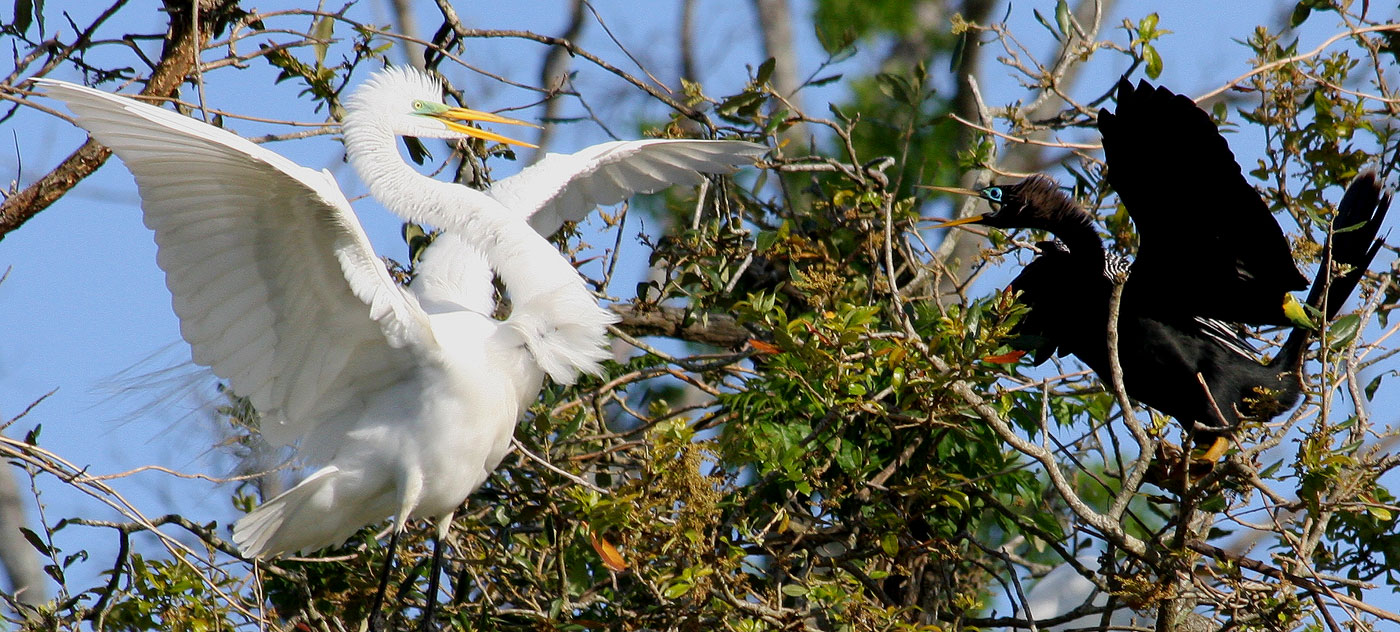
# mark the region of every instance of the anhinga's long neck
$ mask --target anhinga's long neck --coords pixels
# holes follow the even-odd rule
[[[1018,228],[1041,229],[1051,233],[1070,250],[1076,261],[1101,264],[1104,260],[1104,249],[1095,227],[1093,216],[1087,212],[1051,178],[1042,174],[1035,174],[1016,184],[1005,187],[1006,199],[1001,208],[991,216],[991,225]]]
[[[1039,216],[1036,228],[1041,228],[1051,233],[1068,248],[1075,259],[1088,265],[1101,267],[1107,255],[1094,223],[1093,217],[1067,196],[1059,194],[1042,203],[1050,205]]]

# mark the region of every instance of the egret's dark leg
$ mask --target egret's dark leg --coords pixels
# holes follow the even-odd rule
[[[444,559],[444,548],[441,535],[434,538],[434,550],[432,562],[430,567],[428,589],[425,595],[426,603],[420,627],[421,632],[428,632],[433,629],[432,624],[440,584],[439,577],[441,573]]]
[[[373,599],[367,628],[369,632],[379,632],[382,621],[381,612],[386,594],[389,575],[392,568],[400,531],[399,529],[393,529],[389,544],[383,564],[377,590]]]

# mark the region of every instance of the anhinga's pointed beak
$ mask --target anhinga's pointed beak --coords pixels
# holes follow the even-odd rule
[[[930,190],[978,197],[982,196],[981,192],[971,189],[956,187],[947,187],[927,185],[917,185],[917,188],[927,189]]]
[[[431,115],[441,120],[451,129],[476,138],[531,148],[538,148],[534,144],[513,139],[496,133],[466,125],[461,122],[480,122],[527,126],[539,128],[538,125],[505,117],[496,114],[465,108],[453,107]]]
[[[927,185],[917,185],[917,188],[976,197],[983,197],[982,193],[976,190],[957,187],[947,187]],[[949,221],[932,226],[931,229],[936,229],[957,226],[977,222],[984,218],[983,214],[971,216]]]
[[[931,230],[935,229],[951,227],[978,222],[984,218],[984,215],[979,214],[945,222],[930,227]]]

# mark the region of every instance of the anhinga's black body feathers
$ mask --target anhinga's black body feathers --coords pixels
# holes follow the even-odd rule
[[[1123,83],[1117,113],[1100,112],[1110,179],[1138,228],[1141,248],[1126,277],[1119,318],[1119,354],[1126,392],[1138,401],[1181,420],[1210,428],[1235,426],[1243,415],[1267,419],[1294,405],[1300,394],[1299,370],[1310,333],[1297,328],[1272,360],[1263,364],[1232,323],[1269,324],[1284,322],[1283,305],[1289,291],[1308,286],[1295,265],[1280,227],[1242,175],[1225,143],[1206,115],[1187,98],[1141,84],[1135,89]],[[1033,176],[1019,183],[984,189],[980,194],[994,203],[995,210],[975,221],[993,227],[1043,229],[1059,240],[1041,243],[1041,252],[1010,284],[1030,310],[1014,331],[1039,364],[1054,354],[1076,356],[1107,381],[1111,371],[1107,337],[1113,279],[1123,260],[1105,251],[1090,216],[1046,176]],[[1330,237],[1307,303],[1332,318],[1354,289],[1382,244],[1375,238],[1389,204],[1372,173],[1359,176],[1347,190],[1334,221],[1335,234]],[[1333,263],[1343,264],[1346,274],[1332,276]]]

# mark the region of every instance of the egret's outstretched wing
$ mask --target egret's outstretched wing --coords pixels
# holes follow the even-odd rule
[[[486,192],[509,208],[526,212],[532,227],[542,235],[551,235],[566,221],[581,221],[595,206],[616,204],[636,193],[651,193],[675,184],[700,184],[704,173],[730,173],[743,165],[752,163],[768,149],[764,146],[741,141],[657,140],[608,142],[571,154],[549,154],[535,164],[495,184]]]
[[[228,381],[236,393],[248,397],[263,416],[262,434],[276,445],[302,440],[315,446],[337,430],[335,422],[364,404],[353,396],[399,380],[416,365],[417,351],[437,346],[426,318],[416,301],[391,281],[331,175],[299,166],[238,136],[169,111],[92,89],[53,80],[37,80],[49,95],[66,103],[81,126],[118,155],[134,175],[141,194],[145,224],[155,231],[158,253],[184,337],[192,347],[194,360]]]
[[[1233,153],[1209,116],[1188,98],[1142,82],[1135,87],[1124,79],[1119,83],[1116,111],[1100,110],[1098,124],[1103,137],[1108,180],[1130,214],[1140,236],[1140,247],[1128,282],[1151,290],[1142,294],[1157,297],[1164,309],[1194,309],[1191,315],[1252,324],[1287,324],[1282,302],[1289,291],[1307,288],[1307,280],[1298,272],[1287,240],[1263,200],[1243,175]]]

